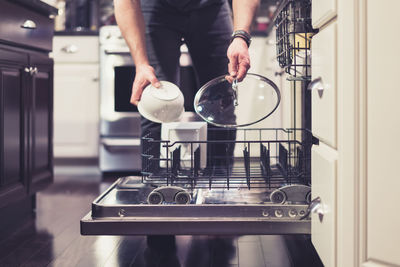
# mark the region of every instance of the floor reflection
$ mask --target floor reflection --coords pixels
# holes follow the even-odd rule
[[[232,260],[235,256],[236,252],[236,248],[234,244],[236,238],[224,237],[198,236],[181,236],[177,237],[173,236],[149,236],[147,238],[145,247],[139,254],[131,265],[135,267],[143,266],[150,267],[198,267],[211,266],[226,267],[230,266]]]
[[[236,253],[236,249],[234,245],[235,238],[223,237],[194,237],[190,247],[185,265],[186,266],[200,267],[203,266],[218,266],[222,267],[229,266]]]

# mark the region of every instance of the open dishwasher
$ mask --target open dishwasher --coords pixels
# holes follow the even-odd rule
[[[306,90],[310,76],[310,58],[309,54],[312,31],[310,24],[310,11],[311,5],[309,0],[284,1],[279,8],[275,22],[277,27],[277,47],[278,61],[296,85],[299,80],[305,97],[301,107],[302,117],[302,127],[265,129],[251,128],[239,128],[234,130],[236,137],[223,140],[203,141],[196,140],[174,141],[156,138],[150,134],[142,139],[142,175],[121,177],[93,202],[91,211],[81,221],[81,234],[86,235],[160,235],[233,234],[237,235],[260,234],[311,234],[311,226],[309,214],[312,209],[311,192],[311,146],[317,141],[309,130],[311,126],[311,110],[309,95]],[[221,155],[212,152],[216,145],[228,151],[233,145],[238,153]],[[184,148],[191,153],[188,159],[182,160],[180,151]],[[156,158],[151,152],[156,148],[166,151]],[[206,153],[206,165],[201,163],[202,156]],[[216,128],[208,131],[227,131]],[[205,153],[204,146],[208,148]]]

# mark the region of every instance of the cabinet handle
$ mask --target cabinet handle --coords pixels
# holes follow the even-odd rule
[[[25,67],[24,70],[25,72],[30,74],[32,76],[38,73],[38,68],[36,67]]]
[[[300,218],[300,220],[302,220],[308,217],[311,213],[315,213],[319,215],[318,216],[321,223],[323,221],[324,213],[323,206],[321,202],[321,198],[319,196],[311,201],[308,207],[305,215]]]
[[[30,73],[32,76],[38,73],[38,71],[37,67],[31,67],[30,69]]]
[[[61,52],[62,51],[66,53],[72,54],[78,52],[78,47],[76,45],[70,44],[72,45],[63,46],[65,47],[61,48]]]
[[[21,26],[21,28],[28,29],[36,29],[37,27],[36,23],[33,21],[28,19],[28,20],[25,21]]]
[[[307,89],[310,90],[317,90],[320,98],[323,96],[324,86],[323,82],[321,77],[319,77],[310,82]]]

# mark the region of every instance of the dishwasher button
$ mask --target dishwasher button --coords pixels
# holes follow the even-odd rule
[[[125,215],[125,210],[124,209],[120,209],[118,213],[119,217],[124,217]]]
[[[268,216],[270,215],[268,210],[263,210],[262,215],[262,216],[266,217],[270,217]]]
[[[276,210],[275,211],[275,216],[279,218],[283,217],[283,211],[279,209],[278,209]]]
[[[297,212],[295,209],[291,209],[289,212],[289,216],[292,218],[296,217],[298,213]]]

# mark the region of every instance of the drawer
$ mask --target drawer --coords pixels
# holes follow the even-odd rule
[[[99,61],[99,40],[97,36],[55,36],[54,39],[53,48],[54,58],[55,62],[79,62],[94,63]]]
[[[335,266],[336,228],[336,187],[337,165],[337,151],[322,143],[319,144],[321,145],[312,147],[312,199],[319,197],[321,201],[319,208],[316,209],[317,212],[313,213],[311,217],[312,241],[321,259],[325,266]],[[318,214],[319,211],[324,214]]]
[[[336,16],[337,4],[337,0],[312,0],[312,25],[315,29],[319,28],[334,17]]]
[[[337,57],[336,22],[315,35],[312,40],[312,82],[309,87],[312,91],[312,131],[314,135],[324,142],[333,147],[336,148],[337,142],[337,95],[336,72]]]
[[[0,27],[0,40],[20,44],[23,46],[28,46],[37,48],[48,51],[51,51],[52,47],[52,40],[54,28],[53,24],[53,20],[46,16],[35,12],[23,7],[8,1],[0,1],[0,16],[1,20]]]

